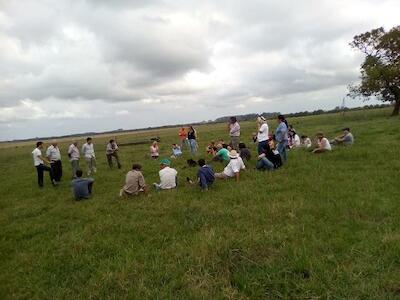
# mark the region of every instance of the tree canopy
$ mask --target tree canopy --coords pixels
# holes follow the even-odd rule
[[[352,97],[363,97],[367,99],[374,97],[382,101],[394,102],[394,109],[392,115],[398,115],[400,108],[400,26],[397,26],[386,32],[383,27],[372,30],[356,36],[350,44],[352,48],[358,49],[365,55],[365,59],[361,66],[361,82],[357,85],[351,85],[349,88],[349,95]]]

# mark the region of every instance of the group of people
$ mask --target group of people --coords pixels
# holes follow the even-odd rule
[[[287,151],[294,148],[303,147],[315,153],[323,153],[332,149],[331,144],[351,145],[355,140],[349,128],[343,128],[343,133],[330,141],[321,132],[317,134],[314,148],[310,138],[304,135],[300,139],[293,126],[289,125],[282,114],[277,117],[278,125],[273,135],[269,132],[269,128],[266,118],[262,116],[257,117],[257,132],[253,132],[253,141],[257,146],[257,156],[256,169],[270,171],[280,167],[287,161]],[[206,151],[210,159],[208,163],[203,157],[196,162],[192,159],[187,161],[198,165],[197,180],[186,178],[188,185],[198,184],[202,190],[207,190],[214,182],[216,178],[221,179],[235,178],[239,182],[241,171],[246,169],[245,161],[247,164],[252,158],[250,149],[240,139],[240,125],[236,117],[231,117],[227,128],[231,142],[227,143],[222,139],[216,143],[212,142],[207,146]],[[67,152],[71,164],[72,174],[71,186],[76,199],[85,199],[90,197],[94,180],[90,176],[96,172],[96,158],[92,138],[88,137],[80,152],[77,141],[73,141]],[[52,141],[46,152],[46,156],[42,156],[43,142],[37,142],[36,147],[32,152],[34,164],[37,170],[39,188],[43,186],[43,175],[45,171],[49,172],[51,183],[56,186],[60,181],[62,176],[61,152],[56,141]],[[149,191],[142,173],[140,164],[134,163],[130,171],[126,174],[125,183],[120,192],[120,197],[128,197]],[[187,130],[183,126],[178,132],[180,144],[172,144],[171,158],[176,159],[182,156],[182,148],[187,147],[191,154],[196,154],[198,147],[197,141],[198,139],[197,132],[192,125]],[[153,183],[155,190],[168,190],[175,189],[178,184],[178,171],[171,167],[171,161],[168,157],[160,160],[159,183]],[[121,168],[118,153],[119,148],[115,140],[111,139],[106,147],[106,156],[109,167],[113,168],[113,159],[117,162],[117,167]],[[154,141],[150,147],[150,155],[152,159],[159,159],[159,149],[158,142]],[[79,164],[81,154],[85,158],[88,178],[82,178],[83,173]],[[212,162],[220,162],[225,165],[222,172],[215,173],[211,165]]]

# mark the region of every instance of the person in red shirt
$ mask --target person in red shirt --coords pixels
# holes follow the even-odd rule
[[[187,145],[187,132],[185,128],[186,127],[181,127],[180,131],[179,129],[179,133],[180,145],[182,149],[183,147],[183,146]]]

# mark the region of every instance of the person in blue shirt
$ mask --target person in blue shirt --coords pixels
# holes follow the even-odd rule
[[[172,144],[172,158],[176,158],[181,156],[182,154],[182,152],[181,147],[176,144]]]
[[[204,159],[199,159],[198,162],[199,167],[197,175],[198,179],[197,181],[200,187],[203,191],[207,191],[210,186],[212,185],[215,180],[214,172],[211,166],[210,166],[206,164]],[[187,176],[187,180],[189,184],[194,184],[194,182],[188,177]]]
[[[279,115],[278,118],[278,127],[276,128],[275,135],[275,140],[277,141],[277,145],[276,148],[282,158],[282,162],[287,160],[287,155],[286,150],[288,143],[288,129],[285,118],[283,115]]]
[[[77,178],[71,181],[71,185],[73,193],[75,200],[89,199],[92,193],[92,187],[94,182],[94,178],[81,178],[83,173],[82,170],[77,170],[76,173]]]

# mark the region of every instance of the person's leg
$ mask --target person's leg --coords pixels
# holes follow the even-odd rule
[[[114,155],[116,159],[118,169],[122,168],[121,167],[121,164],[119,160],[119,156],[118,153],[115,152]]]
[[[77,171],[79,167],[78,166],[79,161],[77,160],[72,160],[71,163],[72,174],[72,178],[76,178],[76,171]]]
[[[87,173],[89,177],[92,173],[92,162],[91,158],[85,158],[86,163],[87,167]]]
[[[97,172],[96,163],[96,159],[95,158],[91,158],[92,169],[95,174]]]
[[[265,169],[269,170],[273,170],[274,168],[274,164],[266,158],[265,157],[261,159],[263,165]]]
[[[257,151],[258,149],[258,151],[259,156],[262,152],[263,154],[263,151],[267,143],[267,141],[262,141],[258,143],[258,147]]]
[[[107,161],[110,168],[114,167],[113,166],[112,158],[112,154],[106,154]]]
[[[55,180],[58,182],[60,182],[62,177],[62,164],[61,160],[59,160],[55,162],[56,172]]]
[[[42,170],[41,165],[37,166],[36,166],[38,181],[38,183],[39,187],[43,187],[43,168]]]
[[[221,172],[222,173],[216,173],[214,174],[215,178],[223,179],[227,179],[227,175],[226,177],[225,173]]]
[[[58,182],[58,172],[56,162],[51,162],[50,165],[50,169],[52,174],[52,178],[53,178],[55,182]],[[44,171],[45,169],[44,167],[45,167],[47,166],[43,166],[43,169]]]
[[[90,196],[92,193],[93,182],[90,182],[88,185],[88,192]]]
[[[239,138],[240,137],[231,137],[231,141],[232,147],[233,149],[238,150]]]
[[[277,150],[281,156],[283,162],[286,161],[286,143],[281,142],[277,144]]]

